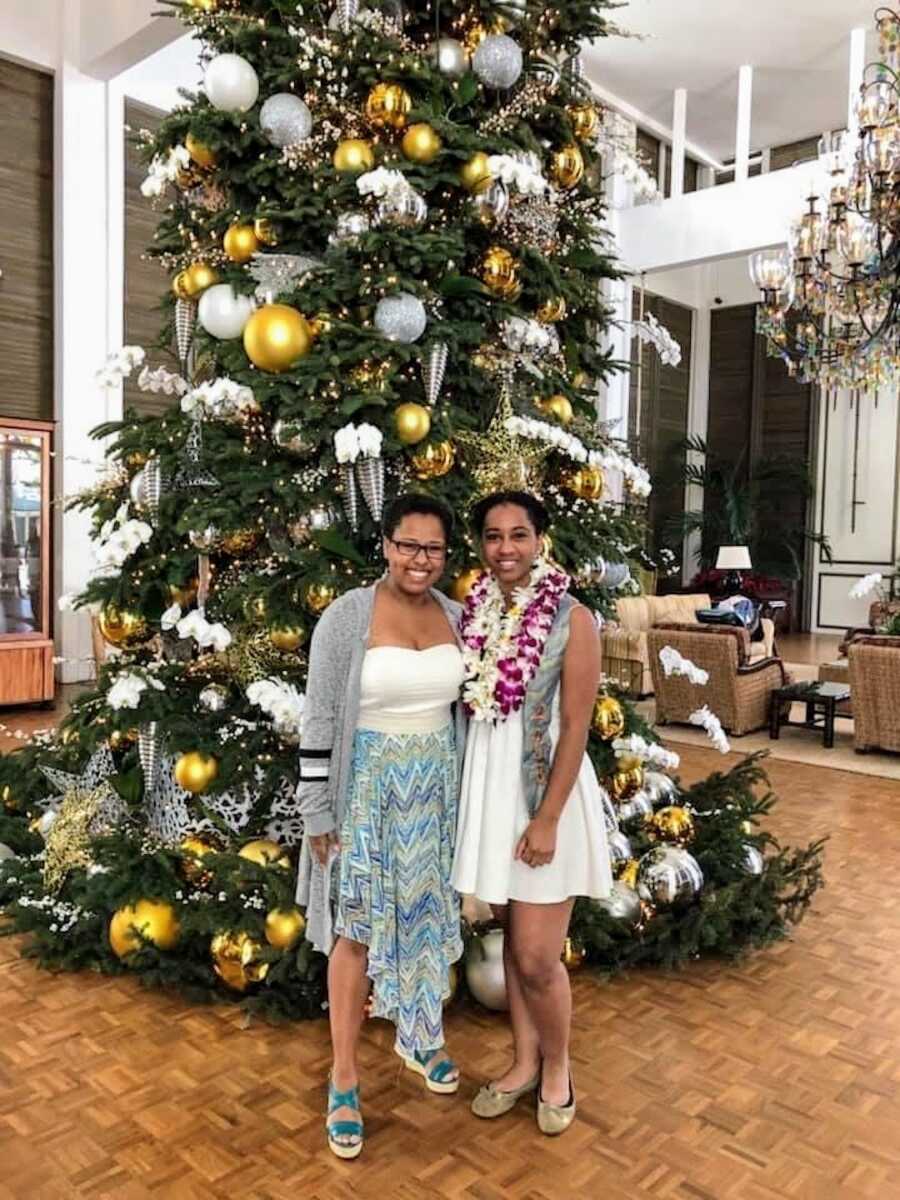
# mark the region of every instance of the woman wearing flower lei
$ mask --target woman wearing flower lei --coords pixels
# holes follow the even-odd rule
[[[593,615],[568,595],[569,577],[540,555],[548,518],[542,503],[526,492],[496,492],[479,502],[472,515],[487,570],[467,598],[461,622],[465,676],[463,698],[470,718],[452,880],[457,889],[488,902],[505,929],[504,962],[514,1045],[513,1065],[501,1076],[482,1087],[472,1104],[474,1114],[489,1119],[510,1111],[520,1097],[537,1090],[537,1121],[543,1134],[560,1134],[571,1125],[576,1110],[569,1061],[571,997],[568,975],[560,959],[574,901],[578,894],[602,899],[612,884],[601,792],[585,748],[601,670],[599,638]]]

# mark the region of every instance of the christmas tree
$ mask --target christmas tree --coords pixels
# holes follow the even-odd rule
[[[164,330],[151,355],[129,346],[105,367],[111,381],[140,368],[140,386],[173,396],[168,413],[98,428],[111,469],[96,487],[71,501],[92,513],[98,571],[75,605],[92,610],[110,651],[94,689],[79,698],[61,728],[2,760],[2,838],[12,849],[0,868],[0,900],[42,963],[139,972],[149,983],[176,984],[196,994],[247,993],[247,1002],[296,1016],[320,1012],[324,962],[303,939],[303,917],[293,904],[292,853],[303,834],[293,808],[307,643],[316,620],[338,594],[381,575],[379,521],[386,496],[416,489],[442,497],[463,519],[474,497],[501,485],[540,491],[553,519],[546,552],[573,575],[577,598],[604,615],[643,558],[647,474],[597,421],[597,386],[615,366],[604,347],[603,281],[617,276],[603,227],[603,182],[614,144],[579,67],[581,41],[610,34],[606,0],[413,3],[340,1],[335,9],[293,0],[166,0],[203,43],[204,85],[140,141],[161,220],[151,252],[171,279]],[[683,793],[666,769],[675,763],[613,685],[598,699],[590,752],[612,795],[607,815],[619,880],[608,904],[579,904],[573,923],[573,963],[675,962],[703,951],[730,953],[784,934],[819,884],[820,847],[762,855],[770,840],[752,824],[769,806],[755,761]],[[480,570],[472,538],[462,535],[454,546],[445,586],[462,600]]]

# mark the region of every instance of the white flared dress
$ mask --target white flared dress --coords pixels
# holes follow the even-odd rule
[[[522,709],[496,724],[470,721],[467,737],[452,880],[459,893],[474,895],[485,902],[501,905],[513,900],[535,903],[555,903],[577,896],[605,898],[611,890],[612,878],[601,790],[590,758],[585,754],[574,786],[559,821],[555,855],[550,864],[534,867],[514,858],[515,848],[530,819],[525,798],[522,764],[525,735]],[[559,692],[554,701],[550,730],[554,753],[559,733]]]

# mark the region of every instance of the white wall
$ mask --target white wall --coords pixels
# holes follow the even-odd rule
[[[2,0],[2,10],[0,14],[0,54],[48,70],[55,69],[59,58],[62,0]]]

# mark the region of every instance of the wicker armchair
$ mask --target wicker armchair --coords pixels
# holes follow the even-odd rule
[[[689,723],[690,714],[706,704],[732,735],[739,736],[767,726],[769,717],[770,698],[773,691],[790,681],[781,660],[775,656],[750,662],[750,641],[746,630],[730,627],[683,624],[660,624],[648,632],[648,648],[656,700],[656,718],[658,723]],[[693,684],[684,676],[666,676],[659,659],[659,651],[670,645],[684,657],[709,673],[709,682],[702,686]]]
[[[875,748],[900,752],[900,637],[881,635],[857,635],[848,647],[850,682],[853,704],[855,748],[859,753]]]

